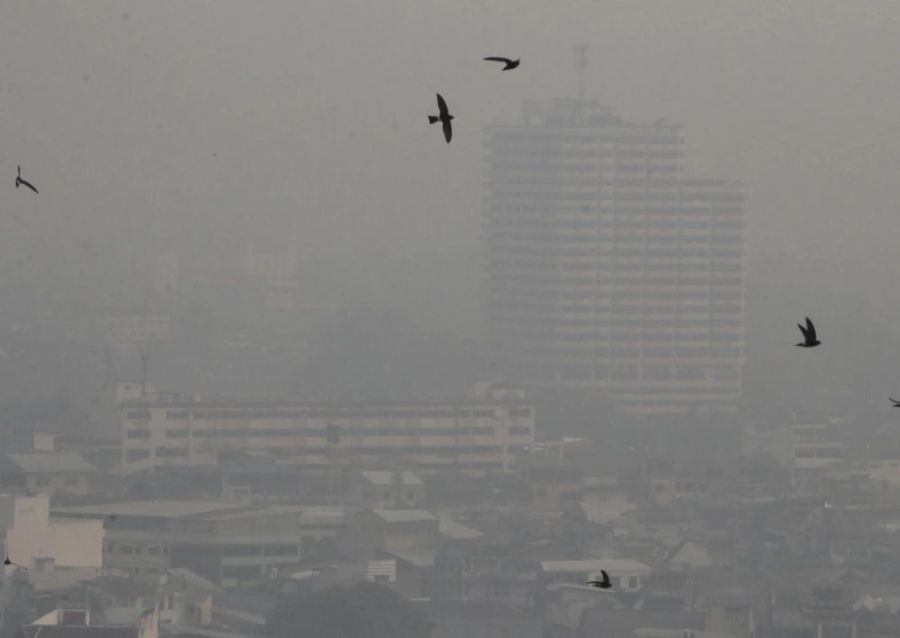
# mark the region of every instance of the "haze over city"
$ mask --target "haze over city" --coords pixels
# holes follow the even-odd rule
[[[483,617],[505,618],[510,631],[565,638],[598,634],[611,599],[644,619],[618,623],[609,636],[656,638],[644,630],[703,630],[740,638],[788,635],[767,597],[781,587],[802,598],[807,582],[783,582],[779,555],[811,569],[858,568],[861,585],[844,601],[854,613],[900,584],[871,548],[897,544],[856,517],[900,521],[898,417],[890,397],[900,397],[900,233],[897,221],[900,5],[893,1],[533,0],[330,2],[162,2],[10,0],[0,14],[0,527],[6,530],[9,579],[0,590],[3,635],[27,635],[70,596],[117,589],[90,579],[140,580],[148,601],[173,593],[155,581],[167,573],[199,610],[193,620],[162,607],[128,626],[146,638],[198,631],[285,635],[317,609],[362,599],[357,632],[373,608],[397,608],[412,636],[469,636],[454,617],[477,618],[473,600],[501,605]],[[668,577],[685,542],[692,560],[729,573],[756,620],[727,630],[706,602],[686,602],[685,617],[649,621],[639,600]],[[486,556],[542,563],[513,570],[535,586],[479,589],[450,573]],[[179,528],[190,518],[244,535],[228,544],[213,534],[180,547]],[[752,498],[768,499],[770,522],[743,536],[734,529]],[[139,535],[158,524],[172,531],[149,565],[136,558]],[[773,528],[795,504],[811,544],[774,540],[797,531]],[[592,611],[574,628],[548,610],[588,604]],[[216,609],[255,614],[266,626],[236,627]],[[390,584],[398,598],[379,590],[332,590],[366,581]],[[651,527],[668,516],[684,523],[672,539]],[[696,566],[686,591],[720,582]],[[143,601],[106,598],[106,606],[145,610]],[[729,519],[727,550],[718,541],[717,515]],[[842,622],[858,636],[866,622],[849,612]],[[48,559],[65,575],[34,579]],[[696,507],[726,511],[696,524]],[[274,535],[254,546],[255,525]],[[811,320],[822,343],[803,339]],[[276,539],[278,524],[303,533]],[[862,547],[876,565],[852,562]],[[81,530],[64,543],[68,523]]]

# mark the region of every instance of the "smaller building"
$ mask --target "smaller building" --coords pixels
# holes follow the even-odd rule
[[[353,526],[345,546],[350,551],[362,552],[365,557],[370,557],[376,550],[401,551],[437,549],[441,542],[438,517],[424,510],[410,509],[397,510],[385,509],[374,509],[360,512],[356,515]]]
[[[351,500],[362,507],[382,509],[418,509],[425,506],[425,484],[416,474],[409,472],[367,471],[360,471],[354,478],[351,485]]]
[[[35,452],[31,453],[13,453],[0,455],[0,489],[6,492],[22,493],[31,495],[38,494],[46,494],[52,496],[63,494],[85,495],[92,492],[92,481],[98,474],[98,470],[79,454],[74,452]]]
[[[340,508],[255,504],[221,501],[165,501],[160,500],[103,504],[56,509],[53,514],[71,519],[101,519],[106,531],[103,555],[103,566],[123,569],[135,576],[156,576],[171,568],[186,568],[218,584],[231,585],[258,582],[279,568],[296,565],[300,558],[301,544],[314,544],[335,538],[344,525],[344,510]]]
[[[586,560],[554,561],[545,561],[541,562],[544,583],[548,584],[556,582],[575,584],[583,584],[590,580],[601,579],[601,569],[607,572],[614,588],[619,592],[634,593],[639,592],[653,572],[652,568],[639,561],[627,559],[588,559]]]

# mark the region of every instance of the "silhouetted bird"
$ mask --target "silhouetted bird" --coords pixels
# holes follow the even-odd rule
[[[520,62],[520,58],[515,60],[510,59],[502,57],[487,57],[483,59],[486,61],[493,61],[505,63],[505,65],[502,71],[510,70],[514,69],[519,66]]]
[[[25,569],[24,567],[10,560],[10,559],[7,555],[4,561],[4,565],[7,566],[15,566],[20,568]]]
[[[889,400],[892,402],[893,406],[891,407],[900,407],[900,401],[897,400],[889,397]]]
[[[586,585],[587,584],[592,586],[596,588],[607,589],[612,587],[609,576],[605,570],[601,570],[602,580],[595,580],[587,581]]]
[[[452,132],[451,120],[453,120],[455,116],[450,115],[445,101],[440,94],[437,94],[437,102],[439,110],[439,116],[428,116],[429,123],[433,124],[439,121],[442,122],[443,131],[447,143],[451,142]]]
[[[800,347],[812,348],[821,344],[821,342],[817,339],[816,330],[810,319],[806,316],[806,327],[800,324],[798,326],[804,337],[805,341],[797,344],[796,345]]]
[[[21,166],[18,166],[18,172],[15,184],[17,189],[21,184],[29,188],[37,194],[38,190],[29,182],[21,178]]]

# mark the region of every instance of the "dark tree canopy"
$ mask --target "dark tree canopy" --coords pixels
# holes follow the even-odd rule
[[[266,628],[267,634],[281,638],[427,638],[430,632],[429,626],[424,617],[399,595],[387,587],[373,583],[360,583],[349,587],[338,587],[296,597],[279,604],[268,618]]]

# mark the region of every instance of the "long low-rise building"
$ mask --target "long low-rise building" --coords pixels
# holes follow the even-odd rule
[[[477,400],[405,403],[346,403],[191,400],[154,396],[151,400],[139,399],[120,403],[123,472],[127,473],[163,466],[209,465],[218,463],[221,456],[236,451],[256,455],[267,455],[282,461],[294,461],[312,469],[348,467],[360,469],[402,466],[424,472],[451,470],[477,475],[510,467],[515,453],[534,443],[534,409],[521,392],[488,387]]]
[[[304,553],[314,556],[318,542],[336,538],[344,528],[346,513],[343,508],[287,505],[244,504],[221,501],[170,501],[156,500],[55,508],[52,515],[71,524],[83,520],[95,521],[104,531],[102,567],[123,569],[133,576],[155,576],[173,568],[187,568],[214,582],[229,585],[259,581],[274,569],[295,565],[301,558],[301,546],[305,547]]]

